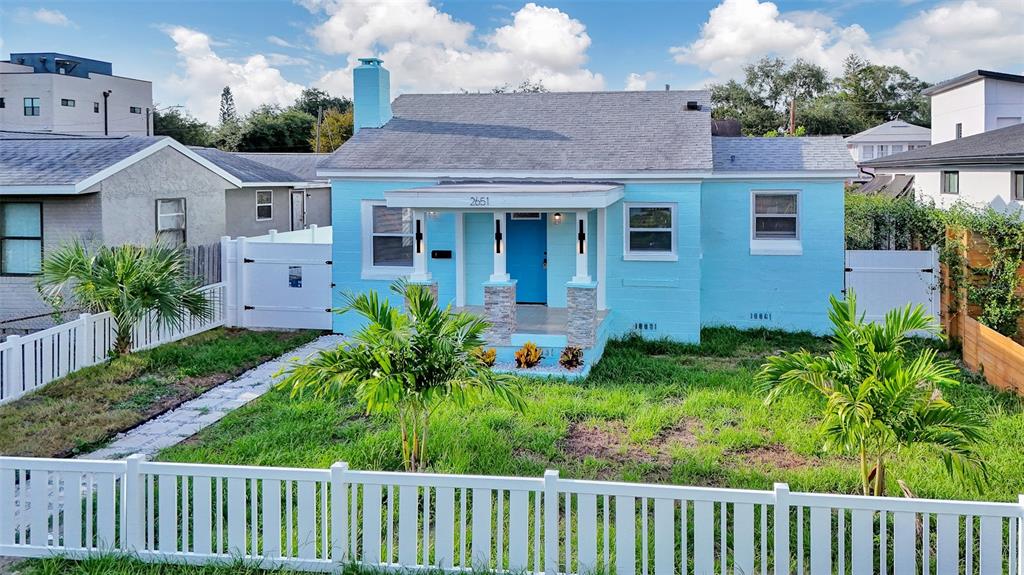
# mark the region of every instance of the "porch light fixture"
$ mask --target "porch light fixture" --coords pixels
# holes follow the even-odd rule
[[[582,219],[578,221],[578,254],[585,254],[586,234],[584,231],[584,222]]]
[[[415,235],[416,243],[416,253],[418,254],[422,253],[423,249],[423,244],[422,221],[421,219],[416,219],[416,231]]]
[[[500,220],[495,220],[495,232],[494,236],[495,242],[495,253],[500,254],[501,252],[502,239],[503,237],[501,230],[501,224]]]
[[[562,214],[559,212],[555,212],[553,215],[553,220],[555,225],[557,225],[561,224],[562,220]]]

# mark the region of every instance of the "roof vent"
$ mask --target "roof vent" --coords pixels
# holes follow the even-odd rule
[[[686,109],[689,110],[700,110],[701,107],[697,101],[688,101],[686,105]]]

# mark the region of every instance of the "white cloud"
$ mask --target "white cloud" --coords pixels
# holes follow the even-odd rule
[[[976,68],[1021,70],[1021,46],[1024,42],[1024,2],[981,3],[976,0],[958,0],[920,11],[888,30],[872,36],[860,25],[841,26],[828,15],[815,11],[781,13],[773,2],[759,0],[724,0],[710,12],[697,39],[689,44],[669,49],[677,63],[695,65],[709,72],[717,79],[739,77],[744,65],[769,54],[790,59],[800,58],[821,65],[833,73],[839,72],[844,58],[853,52],[873,62],[899,65],[923,79],[934,82]]]
[[[647,90],[648,83],[655,78],[654,72],[639,73],[633,72],[627,75],[624,90],[629,91],[642,91]]]
[[[280,47],[287,48],[294,48],[294,45],[288,41],[282,38],[275,35],[271,35],[266,37],[267,42]]]
[[[275,67],[286,66],[308,66],[311,62],[304,58],[278,53],[269,53],[265,55],[268,65]]]
[[[175,26],[164,29],[174,42],[180,65],[183,69],[183,74],[174,74],[165,82],[173,100],[183,103],[197,117],[208,122],[217,122],[221,90],[230,85],[238,112],[244,114],[262,104],[290,105],[301,92],[304,86],[285,80],[278,69],[273,66],[270,58],[261,54],[251,55],[239,61],[228,60],[219,56],[212,50],[210,37],[202,32],[181,26]]]
[[[53,26],[68,27],[72,26],[72,23],[66,15],[59,10],[43,8],[40,8],[32,12],[32,18],[38,22]]]
[[[322,51],[345,56],[345,66],[325,73],[318,83],[333,93],[351,95],[351,72],[359,57],[375,55],[383,59],[392,74],[393,91],[447,92],[461,90],[488,90],[499,85],[520,83],[525,80],[541,81],[551,90],[603,90],[604,78],[586,68],[587,54],[591,41],[584,24],[558,9],[528,3],[513,14],[510,22],[490,35],[479,35],[472,24],[459,21],[424,0],[375,4],[346,0],[331,2],[307,0],[303,4],[315,12],[323,11],[327,19],[313,29],[312,34]]]

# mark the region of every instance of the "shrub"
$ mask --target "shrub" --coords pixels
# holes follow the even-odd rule
[[[533,342],[526,342],[519,350],[515,352],[515,363],[517,368],[532,368],[539,364],[543,356],[543,352]]]
[[[486,349],[482,347],[478,347],[473,351],[473,355],[482,363],[488,367],[493,367],[496,361],[496,350],[493,348]]]
[[[574,346],[566,346],[562,351],[559,358],[559,364],[563,367],[570,370],[578,369],[579,367],[583,365],[583,351],[580,347]]]
[[[917,202],[912,198],[893,198],[881,195],[867,195],[848,192],[845,197],[846,250],[925,249],[941,243],[944,231],[943,214],[935,207]]]

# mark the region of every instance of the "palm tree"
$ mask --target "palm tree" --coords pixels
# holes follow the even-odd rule
[[[974,446],[983,441],[985,421],[979,414],[952,405],[942,398],[939,385],[956,385],[956,367],[947,360],[937,358],[935,349],[925,349],[915,354],[908,353],[909,337],[914,332],[941,335],[940,327],[919,305],[893,309],[887,313],[882,324],[867,322],[857,314],[855,295],[851,292],[843,302],[831,296],[829,316],[833,327],[831,352],[825,356],[814,356],[805,350],[769,357],[754,379],[770,404],[783,395],[802,395],[821,399],[821,429],[826,450],[858,454],[862,487],[864,495],[884,495],[886,458],[899,449],[916,444],[930,445],[940,452],[948,473],[960,478],[987,479],[985,467]]]
[[[179,248],[159,243],[149,246],[124,245],[91,249],[79,241],[74,241],[47,255],[42,265],[39,289],[45,298],[55,298],[69,289],[76,302],[94,313],[110,311],[115,323],[115,354],[129,354],[133,345],[132,332],[135,325],[152,311],[159,325],[179,328],[189,314],[200,319],[212,319],[213,306],[201,288],[201,282],[187,274],[186,253]]]
[[[367,324],[349,341],[335,349],[321,351],[306,362],[292,362],[283,372],[285,376],[279,385],[291,389],[293,398],[309,394],[315,398],[338,399],[351,390],[369,414],[396,412],[400,424],[403,464],[407,471],[421,471],[428,463],[428,434],[431,414],[440,406],[449,402],[464,406],[486,395],[496,396],[518,410],[524,407],[517,380],[512,376],[493,373],[474,352],[484,343],[482,337],[488,323],[473,314],[452,312],[450,306],[440,309],[431,293],[422,286],[399,281],[391,286],[391,292],[405,300],[407,312],[403,313],[373,291],[357,295],[346,294],[342,313],[354,311],[367,320]]]

